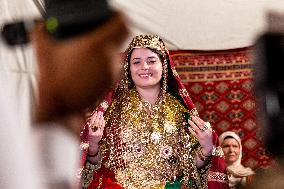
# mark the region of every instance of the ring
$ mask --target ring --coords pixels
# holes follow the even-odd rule
[[[208,129],[211,129],[212,128],[210,123],[208,122],[204,122],[203,128],[199,130],[204,131]]]
[[[93,132],[95,132],[100,128],[94,124],[92,125],[91,126],[91,130],[92,128]]]
[[[207,130],[208,129],[212,127],[211,126],[210,122],[204,122],[204,128],[205,126]]]

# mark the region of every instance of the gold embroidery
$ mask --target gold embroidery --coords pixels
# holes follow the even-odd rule
[[[173,75],[175,76],[179,76],[176,70],[177,69],[172,69]]]
[[[191,177],[192,172],[198,172],[192,167],[195,167],[194,158],[190,155],[192,146],[198,142],[196,138],[186,133],[182,125],[183,119],[182,114],[187,111],[175,98],[168,94],[165,97],[165,101],[158,102],[154,105],[146,104],[140,101],[137,90],[133,89],[129,91],[128,98],[122,102],[124,105],[120,105],[115,102],[106,113],[105,117],[110,126],[106,128],[108,139],[103,139],[107,144],[108,147],[101,151],[109,158],[104,163],[105,166],[113,170],[116,174],[117,181],[125,188],[145,189],[156,188],[182,175],[187,175]],[[116,116],[118,110],[120,117]]]
[[[106,111],[109,105],[107,101],[103,101],[100,105],[103,109],[105,111]]]
[[[102,179],[103,181],[102,175],[99,179],[99,184],[98,189],[100,189],[102,185]]]
[[[194,116],[198,116],[198,112],[196,108],[193,108],[189,113],[191,117]]]
[[[157,35],[139,35],[134,38],[130,44],[127,50],[126,49],[127,54],[129,54],[133,48],[146,48],[146,47],[160,51],[163,55],[165,57],[168,52],[164,44],[161,40]]]
[[[213,156],[216,156],[223,157],[224,155],[222,148],[219,146],[218,147],[214,147],[212,153]]]
[[[89,144],[85,142],[81,142],[80,147],[81,150],[88,150]]]
[[[225,183],[228,183],[228,178],[226,174],[218,172],[209,171],[208,176],[208,181],[213,181]]]
[[[189,97],[189,95],[186,89],[182,88],[184,89],[180,89],[179,92],[182,97]]]
[[[101,165],[101,161],[100,161],[96,164],[94,165],[87,161],[84,168],[83,167],[82,174],[82,186],[83,188],[87,188],[93,180],[93,175],[96,170],[100,169]]]

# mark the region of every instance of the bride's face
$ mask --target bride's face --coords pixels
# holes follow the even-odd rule
[[[162,63],[159,57],[159,55],[147,48],[138,48],[133,50],[130,59],[130,71],[132,79],[136,87],[141,88],[145,88],[160,87],[160,81],[162,77]]]

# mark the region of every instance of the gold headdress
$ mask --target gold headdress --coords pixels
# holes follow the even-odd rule
[[[135,48],[149,48],[155,51],[161,55],[162,55],[165,59],[168,53],[168,51],[166,48],[164,43],[160,37],[156,35],[139,35],[135,37],[134,37],[132,41],[129,45],[126,51],[127,55],[131,53],[131,51]]]

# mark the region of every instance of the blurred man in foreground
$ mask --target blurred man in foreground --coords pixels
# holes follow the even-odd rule
[[[272,165],[268,170],[257,171],[256,177],[253,183],[253,185],[248,188],[255,188],[260,189],[269,188],[273,188],[277,189],[284,188],[284,182],[283,178],[284,174],[284,131],[284,79],[283,70],[279,67],[284,61],[284,15],[280,15],[271,13],[268,18],[270,27],[269,31],[259,36],[254,49],[254,56],[256,94],[258,102],[258,117],[264,139],[265,146],[275,159],[275,165]]]
[[[4,26],[2,33],[6,42],[11,45],[27,43],[31,40],[38,62],[38,100],[34,109],[34,117],[36,129],[32,129],[36,136],[36,139],[22,149],[19,153],[22,160],[26,156],[25,152],[29,153],[29,149],[33,150],[33,145],[36,144],[36,148],[35,152],[37,156],[32,158],[40,162],[40,167],[38,177],[33,179],[42,183],[44,188],[72,188],[75,180],[75,171],[77,167],[77,160],[79,157],[78,140],[80,128],[81,115],[86,108],[96,103],[114,83],[119,74],[120,67],[117,60],[119,56],[119,48],[121,44],[127,36],[127,30],[123,16],[119,12],[112,11],[105,0],[86,0],[82,1],[74,0],[45,0],[45,8],[44,19],[13,23]],[[13,179],[13,175],[11,175],[12,182],[22,182],[21,180]],[[17,146],[8,146],[7,148],[17,149]],[[26,170],[27,176],[33,168]],[[15,188],[7,184],[4,188]],[[23,137],[21,133],[13,133],[16,135]],[[13,173],[17,174],[18,170],[14,169]],[[14,125],[21,127],[20,123]],[[25,164],[25,160],[20,163]]]

